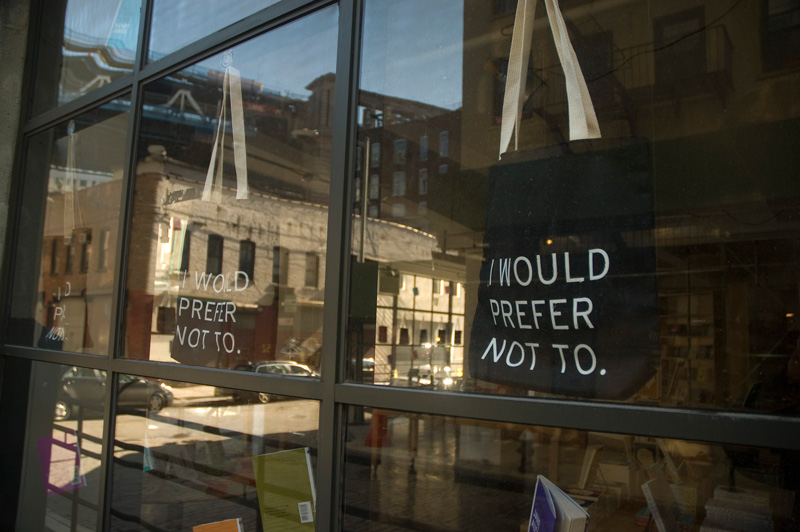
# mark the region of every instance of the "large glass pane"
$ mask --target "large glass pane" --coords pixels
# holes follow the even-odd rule
[[[126,357],[317,378],[321,344],[336,38],[338,8],[333,5],[146,86],[144,92],[127,281]]]
[[[18,241],[15,257],[12,302],[8,332],[9,341],[19,345],[104,355],[109,354],[115,285],[116,257],[125,155],[129,100],[117,99],[28,139]]]
[[[229,521],[232,531],[239,520],[240,530],[314,530],[315,513],[314,474],[317,452],[318,404],[314,401],[272,396],[271,404],[234,404],[228,399],[216,397],[213,387],[174,382],[170,385],[122,374],[119,378],[119,409],[116,417],[110,530],[116,531],[191,530],[206,524]],[[256,396],[245,392],[235,392],[240,396]]]
[[[149,60],[154,61],[197,40],[221,29],[277,2],[277,0],[239,0],[228,2],[222,5],[212,0],[178,0],[154,0],[153,5],[153,16],[148,53]]]
[[[598,3],[580,0],[563,3],[564,26],[540,4],[531,21],[515,21],[517,2],[366,0],[364,10],[355,173],[352,177],[353,255],[348,378],[352,381],[473,392],[623,401],[674,406],[751,410],[797,415],[799,272],[800,228],[795,212],[800,204],[797,91],[799,44],[796,10],[787,3],[677,2]],[[512,35],[531,46],[529,58],[511,50]],[[563,59],[554,44],[557,31]]]
[[[68,530],[73,531],[95,530],[100,518],[97,505],[103,484],[100,466],[103,460],[103,414],[105,401],[106,379],[104,373],[89,368],[65,366],[33,361],[32,370],[26,445],[18,515],[18,530],[35,532]]]
[[[131,72],[133,67],[138,36],[141,0],[60,0],[48,3],[41,11],[42,17],[39,24],[36,81],[36,89],[33,93],[33,113],[37,114],[73,100]]]
[[[470,531],[589,530],[598,532],[676,530],[796,530],[800,513],[798,506],[798,451],[730,445],[502,423],[373,409],[363,416],[364,422],[350,423],[346,450],[343,530],[380,530],[390,532],[429,530],[466,532]],[[534,494],[539,480],[563,491],[570,498],[552,501],[578,515],[588,512],[588,527],[549,528],[556,519],[547,505],[538,509],[537,526],[531,525]]]

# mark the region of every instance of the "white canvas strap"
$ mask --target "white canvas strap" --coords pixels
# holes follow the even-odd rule
[[[518,149],[519,128],[524,100],[527,71],[530,52],[532,31],[536,4],[536,0],[519,0],[516,13],[509,57],[506,79],[501,125],[500,155],[507,151],[513,131],[515,138],[515,150]]]
[[[559,60],[565,76],[569,123],[569,140],[600,138],[601,133],[587,85],[569,37],[565,23],[557,0],[544,0],[550,26]],[[524,98],[536,0],[518,0],[518,4],[512,37],[503,107],[499,155],[507,151],[510,144],[512,131],[515,132],[515,150],[518,146],[519,129]]]
[[[234,163],[237,180],[237,192],[236,199],[247,199],[249,194],[246,157],[246,147],[241,86],[241,76],[239,71],[229,64],[233,60],[229,57],[223,57],[223,62],[227,62],[223,80],[223,90],[221,106],[209,165],[202,197],[202,201],[210,201],[213,195],[214,201],[219,202],[221,198],[223,175],[223,163],[224,141],[227,118],[227,97],[230,92],[231,110],[231,123],[233,138]]]
[[[66,245],[70,245],[75,227],[76,212],[75,181],[75,153],[77,138],[74,121],[70,121],[67,130],[68,135],[67,142],[67,157],[65,173],[64,194],[64,220],[63,233]]]

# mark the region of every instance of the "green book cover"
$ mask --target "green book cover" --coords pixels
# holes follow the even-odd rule
[[[252,457],[263,532],[273,532],[315,530],[316,495],[308,447],[291,450],[276,452]]]

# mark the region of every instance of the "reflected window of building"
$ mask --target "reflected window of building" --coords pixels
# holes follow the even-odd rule
[[[305,256],[305,287],[317,288],[319,283],[319,255],[313,252],[307,252]]]
[[[89,259],[91,247],[92,235],[91,231],[86,231],[78,233],[78,242],[80,246],[80,273],[87,273],[89,269]]]
[[[399,344],[403,345],[407,345],[410,343],[409,330],[407,327],[401,327],[399,330]]]
[[[438,171],[439,175],[444,175],[448,174],[449,170],[449,166],[447,164],[443,164],[439,166]]]
[[[109,254],[111,250],[110,245],[111,234],[109,230],[105,228],[100,230],[98,246],[98,271],[103,271],[108,268]]]
[[[449,132],[445,130],[439,133],[439,157],[448,157],[449,153]]]
[[[183,238],[183,243],[181,248],[180,265],[180,271],[186,273],[190,270],[191,247],[192,231],[187,228],[184,233]]]
[[[72,239],[67,243],[66,243],[64,247],[65,263],[65,273],[69,274],[73,273],[73,250]]]
[[[222,273],[223,263],[224,237],[213,234],[208,235],[207,245],[206,266],[205,271],[210,274],[214,275],[218,275]]]
[[[255,242],[248,240],[241,240],[239,248],[239,262],[238,273],[240,273],[240,277],[243,277],[251,282],[255,282],[254,276],[255,268],[255,263],[256,247]]]
[[[374,142],[370,144],[370,168],[376,168],[380,167],[381,155],[381,146],[379,142]]]
[[[764,28],[764,34],[762,38],[762,68],[766,71],[774,71],[786,69],[794,69],[800,66],[800,4],[795,0],[768,0],[764,8],[766,12]]]
[[[59,238],[55,237],[52,240],[50,248],[50,275],[57,275],[59,267],[59,263],[58,254],[59,250],[58,239]]]
[[[428,160],[428,135],[422,135],[419,139],[419,161],[423,162]]]
[[[405,164],[407,156],[407,139],[396,139],[393,144],[394,153],[393,154],[393,164]]]
[[[288,271],[287,265],[288,261],[288,251],[280,246],[274,246],[272,252],[272,282],[276,285],[285,285],[286,283]]]
[[[397,197],[401,197],[406,195],[406,173],[403,171],[398,171],[393,173],[392,190],[392,196]]]
[[[428,172],[427,168],[419,168],[418,185],[418,195],[428,195]]]
[[[380,178],[378,174],[374,174],[370,176],[369,183],[369,200],[376,200],[380,199]]]

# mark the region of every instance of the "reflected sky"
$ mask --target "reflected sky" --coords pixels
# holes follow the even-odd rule
[[[239,0],[220,3],[213,0],[155,0],[153,8],[153,21],[150,44],[150,59],[155,60],[181,48],[199,38],[217,31],[277,2],[277,0]]]
[[[382,0],[368,2],[365,9],[361,77],[361,89],[453,109],[460,107],[462,98],[463,11],[464,7],[463,0]]]
[[[106,46],[118,49],[118,54],[131,61],[137,40],[139,23],[140,0],[114,0],[110,1],[86,0],[69,0],[67,4],[64,32],[67,42],[81,45]]]
[[[381,0],[368,2],[365,9],[361,87],[366,90],[453,109],[461,106],[462,55],[463,51],[463,0]],[[270,47],[244,45],[236,49],[234,66],[240,69],[244,77],[263,83],[268,90],[285,94],[308,95],[304,87],[324,72],[332,71],[337,50],[329,44],[337,41],[338,7],[330,6],[308,17],[274,30],[275,39],[270,39]],[[151,58],[157,59],[274,3],[268,0],[241,0],[229,4],[211,16],[204,2],[169,2],[161,0],[155,3],[151,43]],[[139,0],[119,0],[108,2],[85,0],[70,0],[67,9],[67,33],[72,40],[131,49],[135,46],[138,20],[132,20],[131,15],[138,12]],[[219,55],[199,64],[212,69],[221,70]]]
[[[267,34],[265,38],[249,41],[233,49],[233,66],[240,70],[243,78],[254,80],[263,84],[266,90],[284,94],[306,97],[311,93],[304,88],[321,75],[335,71],[336,57],[336,48],[330,44],[337,42],[338,6],[331,6],[309,16],[278,28]],[[220,62],[222,53],[199,63],[199,65],[210,69],[223,71]]]

